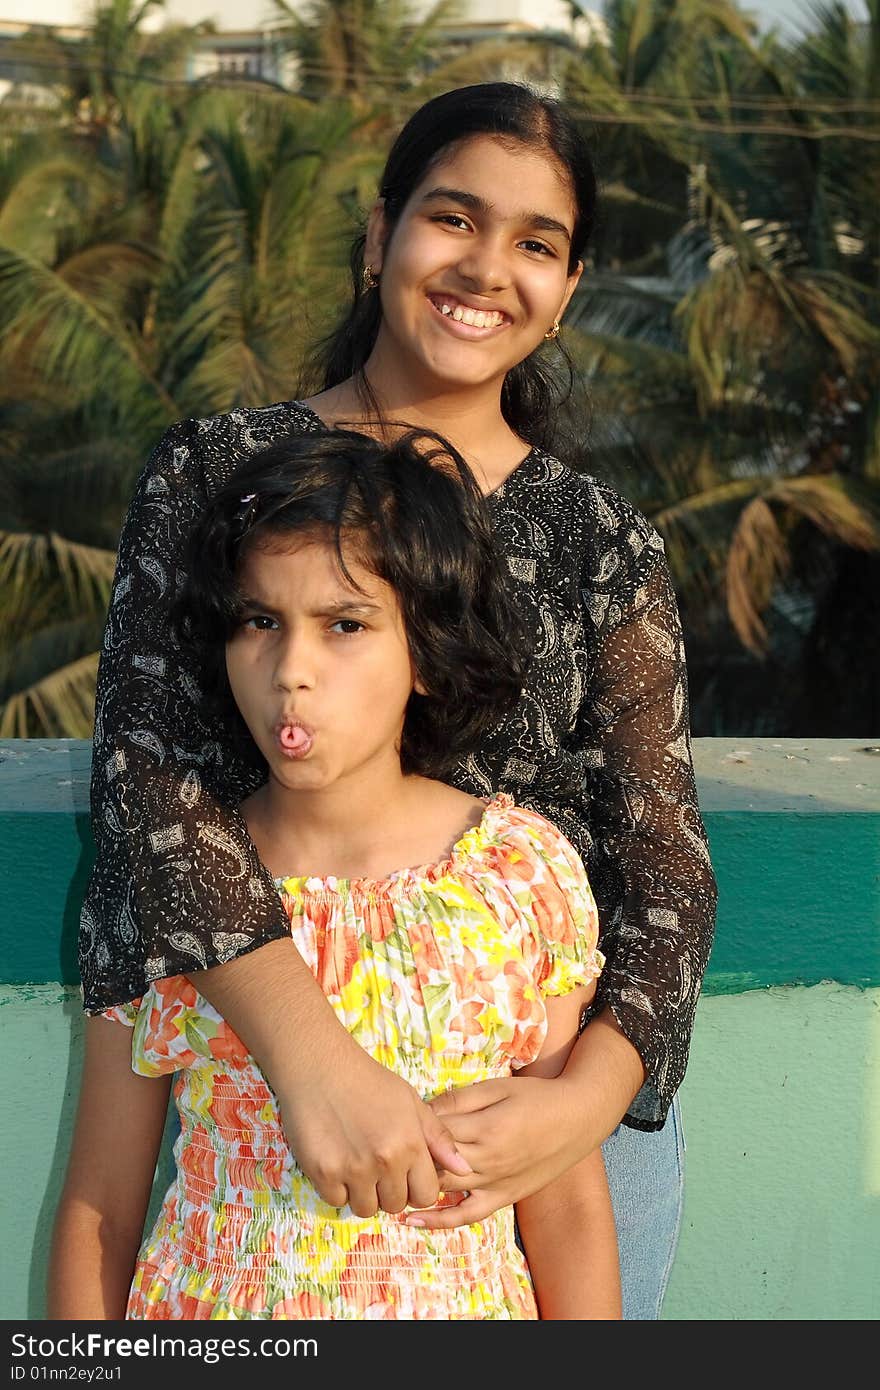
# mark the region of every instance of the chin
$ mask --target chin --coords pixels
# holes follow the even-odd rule
[[[438,384],[448,389],[466,389],[485,386],[494,382],[498,384],[499,392],[510,367],[506,365],[502,366],[474,361],[469,370],[463,368],[461,356],[457,354],[454,361],[433,361],[425,364],[425,370]]]

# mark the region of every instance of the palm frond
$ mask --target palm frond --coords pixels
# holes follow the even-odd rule
[[[804,520],[841,546],[867,551],[880,549],[880,489],[869,489],[854,480],[834,475],[816,476],[807,475],[772,482],[742,510],[731,539],[726,572],[727,605],[731,621],[742,643],[757,656],[766,651],[767,631],[763,618],[775,587],[790,566],[790,548],[784,531],[777,518],[777,510],[788,516],[790,528],[793,521]]]
[[[179,414],[175,403],[148,371],[131,330],[97,305],[74,284],[66,281],[62,268],[56,270],[19,251],[0,247],[0,307],[5,319],[4,358],[24,355],[33,370],[53,380],[85,390],[103,386],[110,390],[134,379],[172,420]]]
[[[26,602],[33,591],[60,578],[72,610],[105,611],[108,600],[116,563],[115,552],[104,550],[70,541],[54,533],[48,535],[6,532],[0,531],[0,586],[15,603]]]
[[[27,738],[32,737],[89,739],[93,733],[95,688],[99,653],[94,652],[69,663],[8,698],[0,707],[0,738]]]
[[[866,352],[880,353],[880,330],[859,312],[843,300],[838,277],[838,292],[836,298],[828,293],[817,276],[804,274],[793,279],[789,285],[792,297],[802,316],[827,342],[837,357],[844,372],[849,376],[855,376]]]
[[[860,480],[833,474],[814,476],[809,474],[776,481],[766,492],[767,501],[788,509],[794,515],[808,522],[840,545],[860,550],[875,550],[880,548],[880,488],[868,486]]]
[[[60,235],[88,224],[97,209],[106,204],[110,190],[109,174],[93,161],[88,161],[77,151],[63,148],[55,149],[50,141],[48,149],[31,149],[4,193],[0,210],[0,242],[48,262],[54,260]]]
[[[744,646],[755,655],[763,654],[766,644],[767,630],[762,617],[778,580],[785,572],[789,563],[789,552],[771,507],[763,495],[755,498],[743,509],[731,539],[726,568],[726,587],[728,611],[732,624]]]

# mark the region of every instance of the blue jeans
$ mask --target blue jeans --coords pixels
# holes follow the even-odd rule
[[[602,1149],[617,1226],[623,1296],[624,1320],[658,1320],[678,1241],[683,1201],[684,1162],[685,1146],[677,1097],[661,1130],[647,1134],[621,1125],[609,1136]]]

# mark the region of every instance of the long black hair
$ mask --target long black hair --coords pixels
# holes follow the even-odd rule
[[[419,108],[401,130],[388,156],[379,191],[391,235],[410,196],[436,160],[458,142],[477,135],[500,137],[547,151],[569,178],[576,213],[568,269],[571,274],[585,251],[596,216],[597,180],[586,136],[565,105],[520,83],[497,82],[472,85],[444,93]],[[539,350],[509,370],[503,385],[501,403],[504,419],[521,439],[540,447],[550,446],[556,410],[572,389],[574,367],[557,340],[556,346],[566,364],[567,385],[561,385],[560,373]],[[363,289],[365,233],[360,233],[353,243],[350,260],[354,298],[344,319],[319,350],[323,371],[322,389],[328,389],[353,376],[362,380],[363,368],[375,344],[381,322],[379,293]],[[376,403],[366,388],[366,399],[376,413]]]
[[[182,639],[198,647],[209,695],[240,736],[247,733],[233,702],[226,674],[225,645],[247,612],[238,581],[242,564],[250,549],[264,545],[275,548],[296,537],[318,537],[333,543],[342,575],[354,582],[345,564],[345,551],[393,588],[400,604],[410,653],[425,694],[412,693],[406,710],[401,745],[401,769],[439,778],[476,747],[487,732],[510,711],[520,697],[532,648],[532,635],[517,611],[494,543],[488,509],[463,458],[445,441],[430,432],[412,431],[388,446],[356,431],[338,429],[285,437],[246,459],[208,503],[189,538],[185,581],[176,604],[175,620]]]

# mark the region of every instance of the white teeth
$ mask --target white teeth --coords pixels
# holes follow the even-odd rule
[[[482,327],[497,327],[504,321],[503,316],[499,311],[491,311],[475,310],[469,307],[457,304],[453,307],[447,303],[442,303],[437,306],[442,315],[453,318],[455,322],[463,322],[471,326]]]

